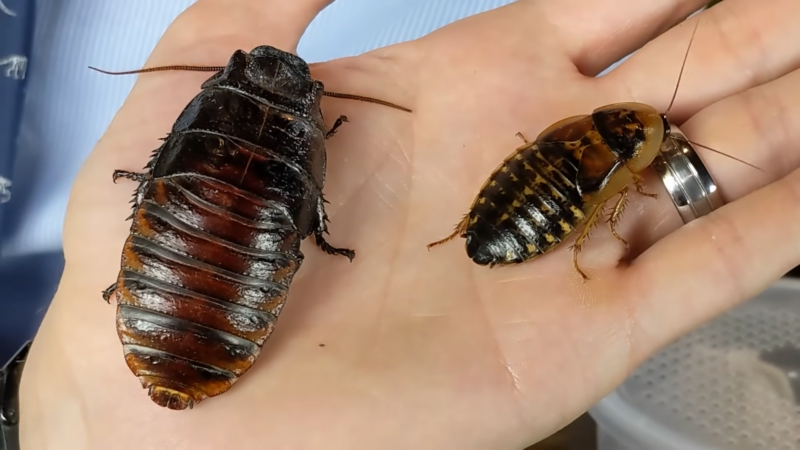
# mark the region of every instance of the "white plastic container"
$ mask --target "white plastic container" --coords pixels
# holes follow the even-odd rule
[[[663,350],[646,362],[614,392],[588,411],[598,424],[598,450],[800,450],[800,280],[786,278],[779,281],[760,295],[706,324]]]

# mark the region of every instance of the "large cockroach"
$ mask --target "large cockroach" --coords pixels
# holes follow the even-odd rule
[[[107,74],[137,73],[161,70],[204,70],[217,72],[201,86],[201,92],[186,106],[161,146],[155,150],[143,173],[115,170],[112,179],[127,178],[139,183],[134,198],[130,235],[125,242],[117,281],[102,293],[106,302],[116,293],[118,335],[123,345],[125,361],[156,404],[174,410],[190,408],[204,399],[224,393],[254,364],[275,326],[293,278],[305,258],[300,249],[301,241],[313,234],[318,246],[329,254],[354,258],[354,250],[334,247],[325,241],[327,219],[323,191],[326,173],[326,141],[347,118],[341,115],[330,130],[325,130],[320,102],[324,95],[377,103],[410,112],[407,108],[371,98],[325,91],[322,82],[312,79],[308,65],[300,57],[269,46],[260,46],[248,53],[236,50],[225,67],[168,66]]]
[[[453,233],[441,240],[428,244],[429,249],[459,236],[466,239],[465,245],[468,256],[477,264],[491,267],[521,263],[550,252],[566,241],[576,231],[580,231],[573,246],[573,266],[585,281],[589,279],[578,263],[578,255],[591,230],[601,216],[606,202],[619,195],[608,220],[612,234],[627,247],[628,243],[617,233],[616,227],[624,210],[630,185],[634,185],[639,194],[656,199],[656,194],[644,192],[641,173],[651,165],[662,147],[669,140],[686,139],[678,134],[672,134],[667,115],[673,105],[696,30],[695,26],[685,55],[672,100],[666,112],[661,114],[651,106],[639,103],[615,103],[595,109],[591,115],[580,115],[567,118],[550,125],[531,143],[520,133],[516,133],[524,142],[496,168],[480,189],[468,212],[457,225]],[[699,144],[693,143],[756,168],[750,164]]]

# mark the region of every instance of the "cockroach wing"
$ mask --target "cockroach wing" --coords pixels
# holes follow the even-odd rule
[[[604,188],[611,178],[624,163],[605,145],[589,145],[583,152],[577,172],[576,185],[581,195],[597,192]]]

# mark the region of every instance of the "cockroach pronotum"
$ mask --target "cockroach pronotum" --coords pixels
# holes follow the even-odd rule
[[[696,25],[689,42],[672,99],[666,113],[660,113],[652,106],[632,102],[611,104],[595,109],[591,115],[580,115],[567,118],[550,125],[531,143],[520,132],[516,135],[525,142],[496,168],[480,189],[470,208],[448,237],[427,245],[429,249],[459,236],[466,239],[465,245],[467,254],[476,264],[490,267],[517,264],[531,260],[558,247],[576,231],[580,231],[573,246],[573,266],[585,281],[590,279],[578,265],[578,255],[590,231],[600,217],[607,202],[615,196],[619,197],[608,220],[612,234],[627,247],[628,243],[617,233],[616,228],[626,203],[630,185],[634,184],[638,194],[653,198],[657,195],[644,192],[641,173],[650,166],[667,140],[686,139],[678,134],[672,134],[667,115],[675,100],[685,64],[697,29]],[[759,169],[751,164],[702,145],[692,142],[707,149]]]
[[[308,65],[300,57],[269,46],[260,46],[248,53],[236,50],[225,67],[168,66],[124,72],[100,72],[116,74],[149,72],[161,70],[193,70],[218,72],[201,85],[201,92],[186,106],[161,146],[155,150],[143,173],[115,170],[112,179],[127,178],[139,183],[133,199],[132,225],[122,253],[121,266],[117,281],[102,293],[108,303],[113,293],[117,301],[117,328],[127,364],[157,405],[174,410],[190,408],[204,399],[224,393],[253,365],[276,324],[293,278],[304,259],[299,243],[313,234],[317,245],[328,254],[354,258],[354,250],[334,247],[325,240],[327,218],[323,191],[326,173],[326,141],[347,118],[342,116],[326,131],[320,106],[323,95],[372,102],[411,112],[406,108],[372,98],[325,91],[322,82],[312,79]]]

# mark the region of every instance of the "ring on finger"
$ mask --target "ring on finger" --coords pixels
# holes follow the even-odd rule
[[[652,165],[670,196],[685,224],[711,212],[725,204],[715,182],[697,153],[691,144],[681,132],[674,128],[670,135],[662,145],[661,149]]]

